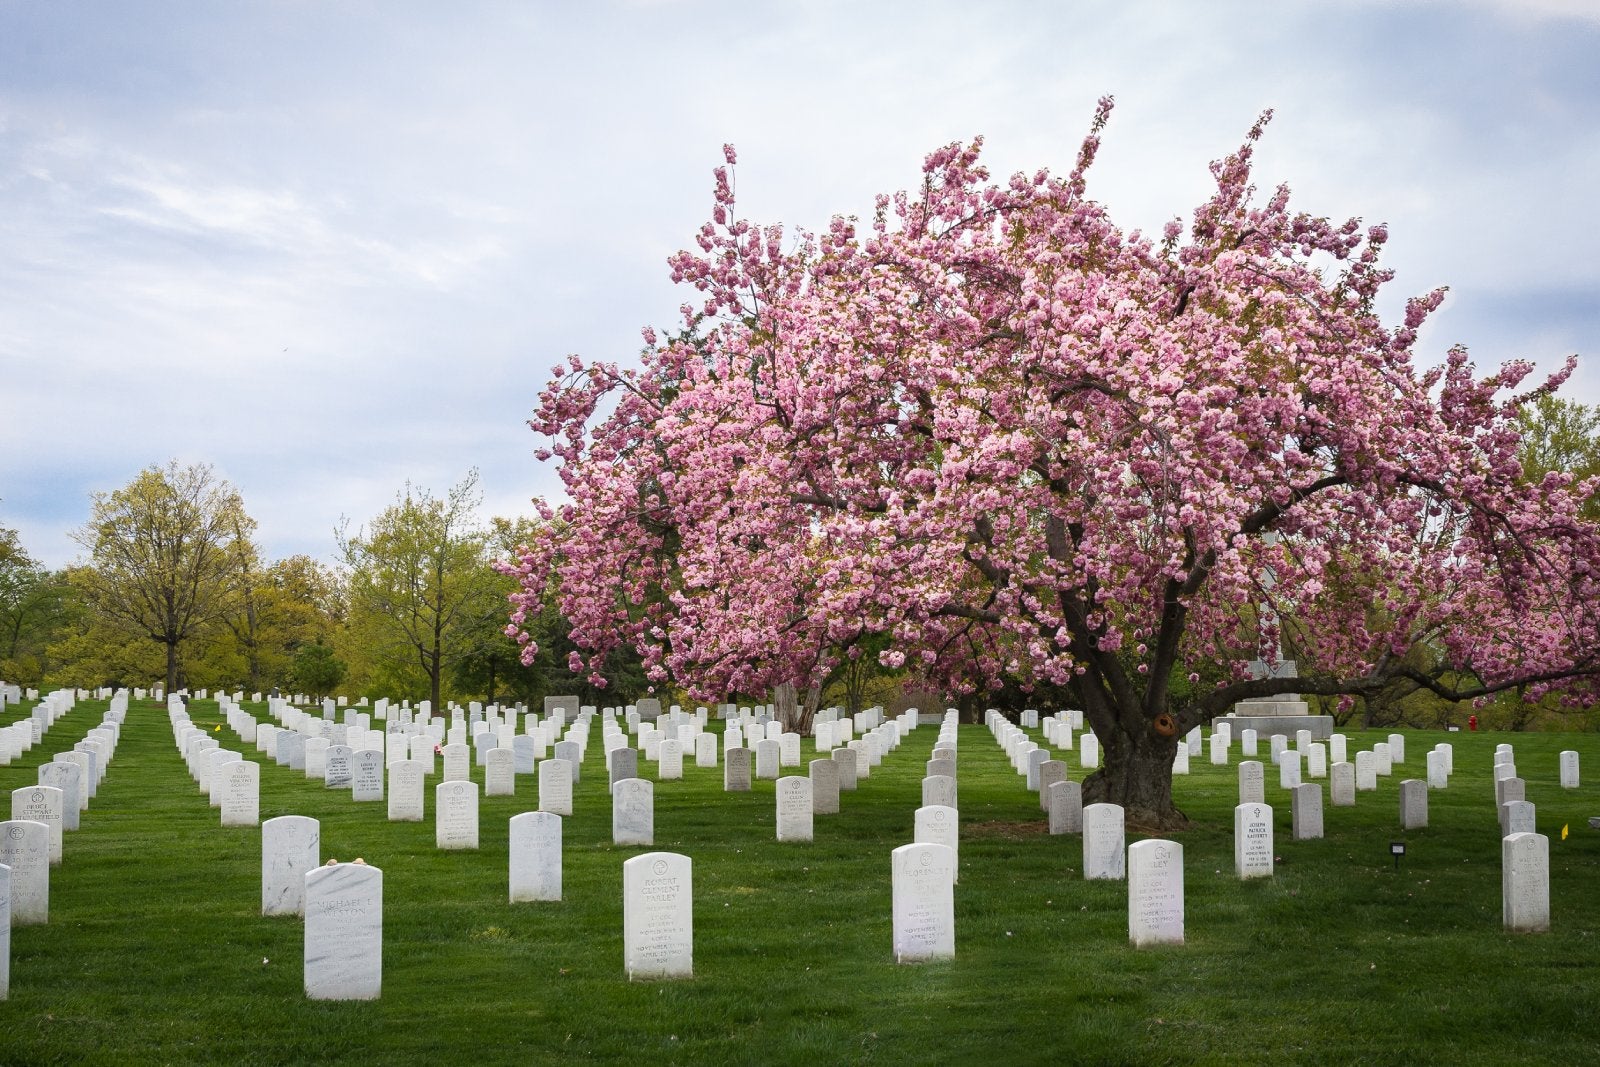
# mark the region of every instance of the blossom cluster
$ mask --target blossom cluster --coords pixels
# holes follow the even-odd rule
[[[547,439],[570,500],[541,507],[545,522],[516,565],[523,586],[509,632],[534,649],[523,625],[552,587],[590,670],[621,642],[638,648],[653,679],[673,679],[704,696],[816,680],[871,635],[888,638],[880,659],[947,689],[1079,680],[1094,711],[1135,720],[1166,708],[1171,680],[1204,663],[1215,689],[1202,714],[1274,688],[1356,693],[1421,642],[1492,686],[1586,674],[1596,648],[1600,540],[1577,513],[1587,487],[1558,474],[1525,485],[1517,459],[1517,406],[1561,383],[1572,367],[1519,394],[1532,366],[1514,361],[1480,380],[1463,349],[1420,371],[1412,348],[1443,290],[1411,299],[1399,325],[1385,326],[1373,306],[1392,273],[1380,263],[1386,228],[1292,212],[1286,186],[1260,201],[1251,182],[1252,157],[1269,115],[1213,171],[1216,189],[1185,226],[1174,220],[1158,238],[1120,229],[1086,189],[1109,98],[1065,179],[1043,171],[994,182],[980,162],[981,140],[929,154],[916,189],[880,197],[870,224],[839,216],[815,234],[737,219],[729,147],[696,248],[671,257],[672,277],[697,293],[673,337],[649,332],[640,366],[569,359],[542,392],[532,427]],[[1282,644],[1302,662],[1300,683],[1251,680],[1246,666]]]

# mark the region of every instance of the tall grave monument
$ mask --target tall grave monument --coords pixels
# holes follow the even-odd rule
[[[1295,693],[1283,693],[1268,697],[1250,698],[1236,702],[1233,714],[1218,719],[1213,723],[1231,723],[1234,736],[1242,736],[1243,730],[1253,730],[1259,737],[1269,737],[1276,734],[1293,737],[1301,730],[1309,730],[1313,739],[1328,739],[1333,731],[1333,716],[1309,714],[1309,705]],[[1282,678],[1298,678],[1297,662],[1284,657],[1280,638],[1276,643],[1274,665],[1258,657],[1250,663],[1251,679]],[[1264,602],[1259,607],[1259,618],[1263,626],[1274,614],[1271,604]],[[1267,566],[1262,575],[1262,586],[1269,591],[1275,584],[1275,573]],[[1263,543],[1269,546],[1276,543],[1278,535],[1268,530],[1262,534]]]

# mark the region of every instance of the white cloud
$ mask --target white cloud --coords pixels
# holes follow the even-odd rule
[[[1406,293],[1449,282],[1457,289],[1434,337],[1471,341],[1482,362],[1573,347],[1600,355],[1594,314],[1569,295],[1599,289],[1600,214],[1591,193],[1600,170],[1600,91],[1572,56],[1593,54],[1595,3],[1481,4],[1283,5],[1267,19],[1253,3],[808,5],[758,8],[728,3],[416,8],[378,22],[329,7],[294,22],[250,5],[181,12],[150,4],[88,24],[60,6],[34,12],[58,48],[0,30],[0,518],[54,563],[72,556],[61,532],[87,517],[89,488],[115,488],[144,465],[178,455],[212,460],[237,482],[271,552],[329,556],[339,514],[363,521],[388,504],[407,478],[442,491],[472,465],[482,468],[486,513],[527,513],[527,498],[559,491],[524,424],[550,365],[568,352],[624,360],[638,349],[641,324],[669,325],[683,296],[668,284],[665,255],[688,244],[710,205],[710,173],[726,140],[738,144],[741,212],[819,229],[833,212],[869,213],[873,194],[912,185],[925,152],[983,132],[993,171],[1069,169],[1098,95],[1119,97],[1090,186],[1125,226],[1157,227],[1207,194],[1206,162],[1233,149],[1263,106],[1279,109],[1260,154],[1262,187],[1287,179],[1304,209],[1391,222],[1391,257]],[[1579,373],[1580,396],[1600,399],[1600,376]]]

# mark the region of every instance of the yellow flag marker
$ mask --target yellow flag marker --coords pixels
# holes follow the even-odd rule
[[[220,732],[221,728],[221,727],[220,723],[218,725],[214,727],[214,732]]]
[[[1565,823],[1562,828],[1561,835],[1561,840],[1566,840],[1568,834],[1569,826]]]

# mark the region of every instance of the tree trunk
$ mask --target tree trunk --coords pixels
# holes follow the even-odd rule
[[[488,679],[487,704],[495,704],[496,672],[496,658],[491,655],[488,660]]]
[[[429,657],[428,670],[430,685],[430,706],[432,713],[436,715],[441,714],[440,696],[441,692],[441,651],[436,643],[433,650]]]
[[[1132,736],[1119,729],[1106,734],[1097,729],[1095,733],[1102,746],[1103,766],[1083,781],[1083,800],[1085,804],[1103,802],[1114,803],[1123,807],[1125,823],[1130,828],[1142,830],[1185,830],[1189,824],[1186,816],[1172,804],[1172,766],[1181,737],[1163,737],[1147,727]]]
[[[810,735],[813,730],[814,717],[819,708],[821,696],[821,685],[813,685],[808,688],[805,701],[799,706],[798,711],[797,731],[803,735]]]
[[[178,666],[177,643],[169,639],[166,643],[166,684],[165,693],[169,696],[178,691]]]
[[[807,694],[811,699],[811,704],[801,704],[798,698],[798,688],[794,682],[779,684],[775,689],[774,702],[776,706],[776,714],[785,731],[804,735],[810,732],[815,710],[814,703],[818,699],[815,687]]]
[[[775,688],[774,699],[776,715],[785,732],[797,732],[799,714],[797,688],[793,683],[782,683]]]

